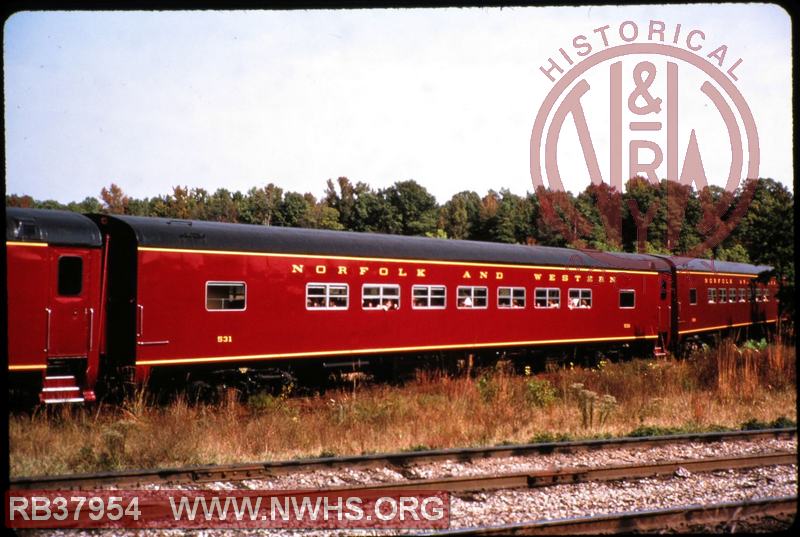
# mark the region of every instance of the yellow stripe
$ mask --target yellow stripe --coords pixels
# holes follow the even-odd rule
[[[713,272],[691,271],[684,271],[678,270],[677,272],[681,274],[688,274],[710,276],[730,276],[739,277],[756,278],[759,276],[756,274],[730,273],[722,272]]]
[[[202,254],[249,256],[284,258],[305,258],[325,260],[368,261],[395,263],[412,263],[455,266],[462,266],[496,268],[515,268],[537,270],[558,270],[588,272],[606,272],[651,275],[658,275],[658,271],[642,271],[619,269],[606,269],[575,267],[527,265],[469,262],[411,259],[361,257],[309,254],[290,254],[255,252],[184,249],[153,247],[145,247],[139,246],[138,251]]]
[[[19,246],[42,247],[47,247],[48,245],[47,243],[27,242],[13,241],[9,241],[5,243],[8,246]]]
[[[682,334],[693,333],[697,332],[715,330],[737,327],[755,324],[777,322],[777,319],[771,319],[773,320],[757,321],[749,322],[732,324],[709,327],[680,331],[677,333]]]
[[[46,369],[46,365],[9,365],[8,368],[10,371],[23,370],[35,370]]]
[[[268,359],[308,357],[359,355],[363,354],[397,352],[420,351],[473,348],[554,344],[587,342],[616,341],[640,339],[656,339],[656,334],[646,336],[628,336],[595,338],[573,339],[543,340],[504,342],[445,345],[367,349],[359,349],[339,351],[322,351],[302,353],[272,354],[208,357],[196,358],[149,360],[137,361],[135,365],[154,365],[198,363],[225,361],[238,361]]]

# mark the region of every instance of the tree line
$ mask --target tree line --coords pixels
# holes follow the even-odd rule
[[[699,192],[690,186],[664,180],[657,185],[637,176],[626,183],[622,193],[610,189],[607,184],[591,185],[577,195],[540,189],[521,196],[504,189],[488,191],[484,196],[470,190],[457,193],[442,204],[415,180],[399,181],[387,188],[375,189],[366,184],[341,177],[328,181],[323,197],[288,191],[272,183],[243,192],[221,188],[212,193],[204,189],[175,186],[170,194],[138,199],[127,195],[116,183],[102,189],[98,197],[87,197],[82,201],[63,204],[53,200],[36,200],[26,195],[6,195],[7,206],[70,210],[83,213],[107,213],[267,225],[383,233],[523,244],[682,255],[687,253],[719,260],[772,265],[780,278],[794,285],[794,193],[773,178],[748,181],[733,193],[712,185]],[[726,237],[704,249],[704,241],[718,233]],[[737,219],[735,211],[746,208]]]

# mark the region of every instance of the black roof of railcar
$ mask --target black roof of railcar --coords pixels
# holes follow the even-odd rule
[[[510,264],[587,267],[605,269],[657,271],[669,271],[669,265],[665,260],[642,254],[615,253],[540,246],[534,246],[381,234],[239,224],[114,215],[113,218],[125,223],[133,230],[139,245],[152,247],[225,251],[238,251],[358,257],[432,260]]]
[[[672,256],[668,258],[675,264],[677,271],[689,271],[715,273],[750,274],[757,275],[767,271],[771,271],[773,267],[766,265],[754,265],[735,262],[719,261],[711,259],[690,258],[677,256]]]
[[[70,245],[99,247],[102,243],[101,233],[95,223],[84,215],[67,211],[6,207],[6,241],[39,242],[57,245]]]

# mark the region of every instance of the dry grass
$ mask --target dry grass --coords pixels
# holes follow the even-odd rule
[[[331,391],[314,397],[275,397],[262,395],[241,403],[233,392],[216,405],[189,405],[183,398],[165,406],[151,405],[143,392],[121,407],[60,407],[9,416],[11,476],[66,473],[316,456],[524,442],[552,439],[620,435],[645,427],[697,430],[740,427],[744,421],[770,422],[781,416],[796,422],[795,351],[792,346],[751,344],[738,347],[726,340],[716,350],[702,349],[686,360],[636,360],[619,363],[601,362],[593,368],[567,366],[533,376],[514,375],[502,367],[468,378],[425,373],[403,386],[369,385]]]

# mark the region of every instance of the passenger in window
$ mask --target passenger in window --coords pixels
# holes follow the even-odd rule
[[[574,309],[580,307],[580,300],[576,297],[571,297],[569,303],[569,307],[570,309]]]
[[[589,308],[589,303],[587,299],[582,299],[580,303],[580,307],[583,308]]]
[[[549,299],[547,308],[558,308],[558,303],[554,300],[556,299]]]
[[[465,296],[467,297],[462,297],[459,302],[460,307],[467,307],[465,308],[471,307],[473,306],[473,302],[470,296]]]

